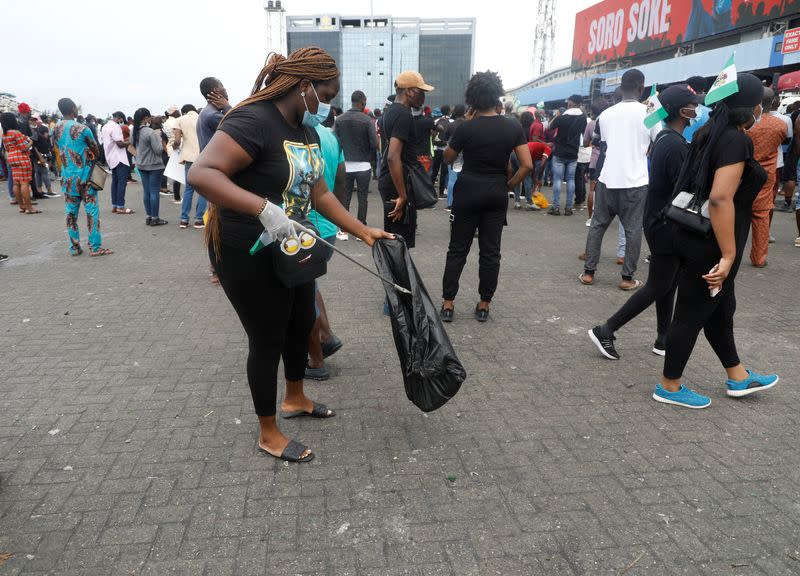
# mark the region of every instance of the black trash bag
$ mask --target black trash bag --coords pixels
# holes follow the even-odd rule
[[[397,235],[395,240],[378,240],[373,246],[373,255],[379,274],[401,286],[410,289],[413,295],[403,294],[386,284],[385,288],[389,305],[393,334],[402,370],[407,397],[425,413],[438,409],[456,394],[466,377],[466,371],[457,357],[439,316],[437,309],[432,302],[412,260],[403,238]]]

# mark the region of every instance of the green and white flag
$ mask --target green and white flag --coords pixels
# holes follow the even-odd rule
[[[714,83],[706,95],[705,100],[705,105],[710,105],[738,92],[739,88],[737,80],[737,73],[734,61],[735,53],[733,53],[728,60],[723,69],[717,77]]]
[[[668,113],[661,104],[656,91],[656,85],[653,84],[651,92],[647,102],[647,115],[644,120],[644,124],[649,130],[667,117]]]

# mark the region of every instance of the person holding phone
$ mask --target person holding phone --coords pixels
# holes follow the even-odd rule
[[[687,388],[680,382],[701,328],[727,373],[727,395],[733,397],[743,397],[774,386],[778,381],[778,375],[762,375],[746,368],[739,359],[733,333],[733,317],[736,309],[735,280],[750,230],[753,202],[767,178],[766,172],[754,158],[753,143],[745,132],[759,121],[762,111],[761,105],[764,89],[759,79],[754,74],[738,74],[738,91],[716,103],[707,124],[696,134],[678,180],[677,191],[694,190],[697,182],[703,198],[708,199],[708,214],[713,230],[709,238],[676,225],[674,232],[674,251],[680,266],[677,300],[673,320],[666,337],[666,353],[662,377],[653,394],[653,399],[659,402],[691,408],[707,408],[711,403],[711,399]]]

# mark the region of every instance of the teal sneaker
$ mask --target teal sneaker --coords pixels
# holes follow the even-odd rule
[[[679,391],[675,392],[667,391],[658,383],[653,394],[653,399],[662,403],[671,404],[693,409],[700,409],[707,408],[711,403],[710,398],[699,394],[689,389],[682,385]]]
[[[767,375],[762,375],[747,369],[748,375],[746,379],[739,381],[728,379],[726,382],[728,396],[733,397],[743,397],[772,387],[779,381],[779,377],[775,374]]]

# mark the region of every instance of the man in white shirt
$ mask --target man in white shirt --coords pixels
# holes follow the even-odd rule
[[[182,203],[179,228],[186,229],[189,223],[189,213],[191,209],[194,190],[188,181],[188,173],[193,163],[199,155],[199,143],[197,133],[198,114],[195,107],[190,104],[185,104],[181,110],[182,115],[178,119],[172,131],[173,149],[180,150],[180,162],[185,166],[186,182]],[[198,198],[195,213],[194,228],[199,229],[204,228],[203,216],[207,206],[206,198],[198,194]]]
[[[595,272],[600,258],[602,240],[606,230],[615,216],[619,217],[625,232],[626,243],[622,277],[619,288],[627,291],[639,288],[643,283],[634,279],[641,248],[642,222],[649,181],[647,154],[650,145],[662,128],[660,122],[648,130],[644,123],[648,108],[639,101],[644,87],[644,75],[638,69],[630,69],[622,76],[621,85],[623,100],[602,112],[597,120],[596,129],[606,146],[605,161],[598,179],[595,195],[592,223],[587,239],[585,270],[578,278],[585,285],[593,285]]]
[[[125,139],[121,127],[126,121],[124,113],[118,111],[113,113],[112,119],[104,124],[101,131],[101,138],[107,164],[112,172],[112,184],[111,191],[112,213],[127,214],[134,214],[133,210],[125,207],[125,196],[127,183],[130,176],[130,166],[127,151],[129,140]]]

